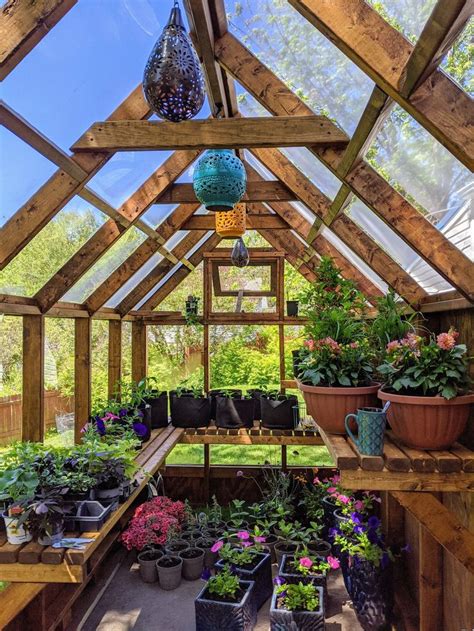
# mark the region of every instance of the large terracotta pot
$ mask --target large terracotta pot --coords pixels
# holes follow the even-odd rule
[[[318,425],[325,431],[332,434],[346,434],[344,421],[347,414],[356,412],[361,407],[377,407],[377,394],[380,384],[362,387],[327,387],[306,385],[297,380],[298,387],[303,394],[307,409]]]
[[[378,395],[381,400],[392,402],[388,411],[388,419],[395,435],[408,446],[419,449],[441,450],[449,448],[460,436],[466,427],[471,405],[474,401],[474,393],[447,400],[440,396],[429,397],[402,395],[379,390]]]

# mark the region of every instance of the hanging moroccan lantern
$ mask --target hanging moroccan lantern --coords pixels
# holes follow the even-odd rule
[[[152,110],[161,118],[174,122],[178,122],[193,118],[202,108],[205,98],[204,79],[198,57],[185,28],[177,1],[175,1],[167,24],[151,53],[145,68],[143,80],[143,88],[146,99]]]
[[[217,211],[231,211],[244,195],[246,188],[246,172],[242,161],[229,149],[213,149],[205,152],[203,156],[199,159],[194,170],[193,181],[194,190],[197,198],[208,210]]]
[[[245,245],[242,238],[239,238],[234,245],[233,250],[231,256],[231,260],[234,266],[241,268],[245,267],[248,265],[250,258],[248,250]]]
[[[216,212],[216,233],[223,238],[235,238],[243,236],[246,230],[246,204],[236,204],[233,210],[225,212]]]

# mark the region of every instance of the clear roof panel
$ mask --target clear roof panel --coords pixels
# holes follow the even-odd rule
[[[447,53],[441,64],[441,68],[453,79],[472,97],[474,97],[474,17],[471,17],[464,30]]]
[[[153,228],[157,227],[165,220],[166,220],[177,207],[177,205],[171,204],[154,204],[141,216],[141,220],[143,221]]]
[[[133,226],[123,234],[112,246],[67,293],[62,300],[82,303],[120,266],[147,237],[144,233]]]
[[[125,282],[122,286],[112,297],[106,304],[106,306],[115,308],[143,279],[151,270],[163,260],[163,256],[156,252],[129,280]]]
[[[0,293],[13,294],[31,297],[80,249],[80,248],[96,231],[107,219],[105,215],[79,197],[74,197],[30,242],[0,273]]]
[[[6,222],[37,190],[57,170],[56,166],[4,127],[0,125],[0,172],[2,176],[2,181],[0,189],[0,226],[3,226]]]
[[[474,183],[472,174],[446,149],[438,142],[399,106],[395,106],[364,158],[393,186],[453,243],[472,259],[474,255],[473,251],[471,206]]]
[[[264,63],[272,70],[294,91],[302,95],[306,102],[315,112],[326,114],[334,119],[349,135],[353,133],[373,89],[373,82],[353,63],[303,17],[284,0],[227,0],[226,4],[230,30]]]
[[[189,231],[183,230],[177,230],[165,244],[166,248],[171,251],[172,250],[180,243],[183,238],[189,234]]]
[[[413,43],[416,42],[424,27],[436,3],[436,0],[366,0],[388,23],[400,32]]]
[[[429,293],[434,293],[446,291],[453,289],[450,284],[418,255],[392,230],[358,198],[353,197],[352,201],[345,209],[345,213],[361,228],[422,287]]]

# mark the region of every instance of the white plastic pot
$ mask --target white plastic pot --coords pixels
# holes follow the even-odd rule
[[[7,539],[10,544],[16,545],[28,542],[32,540],[32,536],[30,532],[22,525],[18,525],[19,517],[10,517],[4,513],[2,516],[4,520],[6,528]]]

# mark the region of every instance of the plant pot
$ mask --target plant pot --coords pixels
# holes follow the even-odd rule
[[[278,542],[279,540],[277,536],[272,534],[268,534],[270,535],[266,535],[266,540],[264,544],[262,544],[264,549],[268,550],[271,556],[271,560],[273,564],[276,562],[276,557],[275,546]]]
[[[392,565],[384,569],[376,567],[364,559],[354,558],[349,559],[349,568],[351,591],[351,597],[358,620],[364,631],[384,631],[390,627],[392,617],[393,601],[392,578]]]
[[[275,544],[274,549],[276,560],[279,568],[284,555],[291,555],[296,553],[299,547],[297,543],[286,541],[280,541]]]
[[[153,583],[158,580],[158,576],[156,562],[163,556],[163,552],[160,550],[143,550],[138,554],[137,559],[140,569],[140,576],[143,582],[148,583]]]
[[[306,385],[297,380],[298,389],[302,392],[308,411],[321,429],[331,434],[345,434],[345,419],[348,414],[357,412],[360,407],[377,407],[377,394],[380,384],[362,387],[327,387]]]
[[[262,395],[260,400],[261,408],[261,414],[262,426],[269,429],[277,429],[281,430],[286,429],[293,429],[295,425],[293,408],[297,403],[297,396],[291,396],[282,400],[274,400]]]
[[[179,553],[179,557],[183,560],[182,575],[185,580],[192,581],[196,580],[200,578],[203,570],[205,553],[202,549],[195,547],[189,548]]]
[[[96,496],[97,500],[107,500],[112,501],[117,499],[121,496],[122,490],[121,486],[110,489],[102,489],[96,488]]]
[[[208,585],[206,584],[196,598],[195,605],[196,631],[252,631],[257,621],[257,612],[254,595],[255,584],[251,581],[242,580],[239,585],[244,591],[240,601],[235,603],[216,600],[208,592]]]
[[[204,566],[209,569],[213,569],[218,559],[218,552],[212,552],[211,550],[216,540],[203,538],[196,541],[196,546],[204,551]]]
[[[209,398],[196,398],[193,396],[171,396],[170,402],[171,412],[171,424],[176,427],[191,428],[205,427],[209,426],[211,406]]]
[[[387,414],[388,420],[395,435],[408,446],[417,449],[442,450],[448,449],[462,435],[468,420],[471,406],[474,402],[474,393],[447,400],[440,396],[433,397],[411,396],[386,392],[381,389],[377,394],[382,401],[391,401]]]
[[[287,316],[291,317],[295,317],[298,316],[298,310],[299,302],[295,300],[288,300],[286,302]]]
[[[165,554],[173,556],[179,555],[179,553],[191,547],[189,542],[184,540],[178,539],[180,540],[175,540],[171,542],[165,546]]]
[[[180,585],[182,576],[182,569],[183,561],[179,556],[164,555],[156,563],[159,582],[161,588],[168,591],[176,589]]]
[[[327,558],[331,553],[332,547],[330,543],[320,539],[316,539],[318,540],[310,541],[307,545],[308,550],[313,554],[320,557]]]
[[[256,553],[256,558],[257,564],[252,568],[236,567],[234,573],[243,580],[251,581],[255,582],[254,593],[254,598],[258,610],[268,599],[271,595],[273,587],[272,582],[272,578],[271,557],[269,553]],[[219,560],[216,564],[216,571],[222,570],[226,564],[223,560]]]
[[[263,390],[257,389],[249,389],[247,392],[248,396],[249,395],[253,398],[255,402],[254,415],[254,420],[261,420],[261,406],[260,399],[263,393]]]
[[[111,514],[112,505],[105,506],[97,501],[86,501],[80,503],[77,508],[76,516],[70,521],[74,521],[74,524],[71,528],[71,530],[78,530],[81,532],[88,532],[99,531]]]
[[[249,428],[253,428],[255,409],[255,400],[252,398],[248,399],[236,398],[231,398],[216,396],[216,413],[215,418],[216,426],[229,429],[242,427]]]
[[[63,519],[53,527],[51,535],[46,533],[45,531],[43,535],[37,537],[38,543],[43,546],[51,546],[55,543],[57,543],[63,539],[64,535],[64,519]]]
[[[334,512],[337,508],[335,500],[328,495],[324,497],[321,501],[322,506],[324,513],[323,522],[323,526],[322,535],[325,539],[329,537],[330,530],[335,526],[335,521]]]
[[[18,525],[18,521],[19,517],[11,517],[4,513],[3,512],[2,516],[4,520],[5,524],[8,543],[13,545],[17,545],[22,544],[28,542],[32,540],[32,535],[27,529],[24,525]]]
[[[161,392],[159,396],[146,398],[146,403],[150,404],[151,412],[151,428],[153,429],[167,427],[169,422],[168,411],[168,392]]]
[[[321,587],[316,587],[319,594],[319,608],[312,612],[306,611],[290,611],[278,607],[276,589],[273,595],[270,610],[270,631],[280,631],[288,629],[302,631],[324,631],[325,627],[324,614],[324,601],[323,592]]]
[[[211,402],[211,419],[214,420],[216,419],[217,407],[217,398],[222,396],[226,394],[230,396],[230,398],[240,398],[242,395],[242,390],[238,389],[227,389],[216,389],[210,390],[208,394]]]
[[[291,566],[296,557],[288,555],[283,555],[279,568],[278,575],[286,582],[292,584],[297,584],[300,582],[304,584],[309,584],[311,583],[320,587],[323,589],[324,599],[327,597],[327,572],[322,572],[308,573],[306,576],[298,572]]]
[[[184,531],[180,533],[180,539],[187,542],[191,545],[195,545],[194,544],[197,540],[202,538],[202,534],[200,530],[190,530],[188,531]]]

